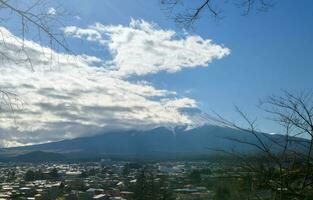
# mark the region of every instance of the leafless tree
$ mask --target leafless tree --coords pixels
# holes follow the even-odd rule
[[[1,119],[1,114],[6,114],[9,112],[12,116],[13,114],[13,120],[15,121],[14,115],[16,110],[21,110],[23,106],[24,105],[22,100],[19,96],[14,93],[3,90],[0,90],[0,117]]]
[[[281,136],[274,137],[256,130],[256,120],[252,120],[244,113],[240,109],[236,108],[238,113],[248,126],[244,127],[226,119],[217,114],[213,117],[208,117],[220,125],[240,130],[252,135],[255,139],[254,141],[231,138],[226,138],[239,144],[251,146],[256,150],[253,154],[246,154],[234,150],[232,151],[218,150],[217,151],[228,154],[241,161],[241,167],[247,172],[254,174],[255,185],[260,184],[270,189],[273,193],[273,199],[285,200],[286,199],[309,199],[313,193],[313,157],[312,153],[313,147],[313,92],[306,92],[295,95],[285,91],[282,96],[272,96],[261,101],[261,108],[270,115],[270,119],[277,123],[281,126],[283,131]]]
[[[186,28],[190,28],[198,19],[204,15],[215,18],[222,18],[222,13],[224,12],[223,7],[227,7],[225,5],[229,3],[233,3],[235,7],[240,8],[243,15],[247,15],[253,10],[262,11],[266,11],[274,5],[274,0],[234,0],[230,1],[210,0],[196,0],[192,1],[184,0],[160,0],[163,9],[169,17],[173,19],[177,24]]]
[[[33,68],[31,57],[28,54],[27,48],[24,44],[24,39],[30,39],[43,45],[48,46],[52,49],[57,49],[61,48],[67,52],[71,52],[63,36],[58,27],[62,26],[62,18],[68,15],[66,11],[60,6],[54,8],[50,6],[51,1],[45,0],[33,0],[29,1],[15,0],[0,0],[0,62],[22,62],[29,65]],[[17,95],[8,91],[0,86],[0,108],[2,111],[5,107],[9,107],[12,112],[15,108],[15,103],[18,99]],[[19,30],[14,34],[23,39],[15,41],[19,44],[15,46],[11,46],[7,44],[7,39],[15,39],[15,36],[10,36],[13,38],[8,38],[3,31],[2,27],[6,28],[11,27],[12,24],[19,25]],[[19,61],[12,57],[11,51],[17,54],[22,53],[26,59]]]
[[[10,24],[14,23],[16,24],[20,24],[20,29],[15,33],[24,40],[25,38],[30,37],[34,41],[41,43],[47,46],[49,45],[52,49],[57,48],[61,48],[66,51],[70,52],[70,48],[68,46],[62,33],[58,28],[63,25],[62,21],[62,17],[66,16],[68,13],[59,6],[56,8],[49,6],[49,1],[45,0],[28,1],[10,0],[0,0],[0,22],[1,26],[6,27],[10,27]],[[2,59],[10,59],[10,58],[3,49],[0,53]],[[18,51],[24,50],[25,46],[21,44],[21,49],[17,50]],[[0,43],[1,45],[5,45],[5,40],[3,39]]]

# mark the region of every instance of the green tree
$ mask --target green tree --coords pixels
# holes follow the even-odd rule
[[[193,170],[189,175],[189,179],[190,179],[192,183],[197,184],[201,183],[201,172],[198,170]]]
[[[229,188],[225,186],[221,185],[220,185],[216,187],[215,195],[214,196],[214,200],[229,200],[231,196],[231,193]]]
[[[25,181],[34,181],[35,179],[35,172],[31,170],[28,170],[25,175],[25,179],[24,177]]]
[[[124,177],[128,175],[130,172],[130,168],[128,164],[126,164],[123,168],[122,174]]]
[[[169,184],[167,176],[162,176],[160,180],[159,186],[160,190],[160,195],[159,199],[162,200],[174,200],[175,198],[173,191],[171,190]]]
[[[49,174],[50,178],[53,179],[58,179],[59,177],[59,175],[57,169],[54,168]]]
[[[137,176],[136,180],[137,180],[135,185],[134,192],[134,199],[137,200],[146,200],[148,196],[148,190],[147,177],[144,169],[140,171],[140,172]]]
[[[134,199],[137,200],[148,200],[146,199],[153,200],[173,200],[175,199],[174,195],[169,186],[169,182],[167,178],[167,176],[164,176],[158,177],[153,174],[153,172],[146,168],[143,168],[137,176],[137,181],[133,189],[134,193]]]

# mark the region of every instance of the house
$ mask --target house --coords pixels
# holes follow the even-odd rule
[[[100,194],[95,196],[94,195],[93,199],[98,200],[109,200],[108,196],[104,194]]]

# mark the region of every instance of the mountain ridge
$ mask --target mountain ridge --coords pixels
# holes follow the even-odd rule
[[[142,131],[134,130],[110,132],[88,137],[84,137],[61,141],[35,145],[2,149],[6,152],[16,152],[17,154],[35,151],[41,151],[57,153],[71,155],[79,157],[81,155],[92,155],[96,156],[107,155],[118,155],[149,156],[172,155],[207,155],[215,153],[212,149],[227,151],[231,151],[235,150],[239,152],[252,153],[256,151],[254,147],[231,140],[230,138],[234,138],[241,141],[248,141],[252,143],[258,143],[257,139],[251,134],[238,130],[229,128],[210,125],[203,126],[191,129],[185,129],[182,127],[177,127],[171,130],[164,127],[160,127],[149,130]],[[272,135],[264,133],[257,133],[267,144],[271,142],[269,138],[283,139],[283,135]]]

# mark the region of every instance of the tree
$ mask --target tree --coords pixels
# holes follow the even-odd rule
[[[35,172],[31,170],[28,170],[25,175],[25,181],[34,181],[35,179]]]
[[[62,7],[58,7],[57,10],[50,5],[48,0],[24,1],[0,0],[0,12],[2,16],[0,20],[1,26],[8,27],[10,22],[15,21],[20,21],[20,35],[23,40],[31,33],[33,40],[40,42],[44,42],[49,44],[51,48],[56,47],[60,47],[67,51],[71,51],[70,50],[62,34],[57,27],[58,25],[62,24],[60,18],[66,15],[65,10],[62,10]],[[0,53],[1,57],[4,58],[11,59],[7,53],[3,49]],[[5,45],[5,40],[1,40],[0,43],[1,45]],[[21,44],[21,50],[25,50],[23,44]]]
[[[148,199],[155,200],[171,200],[175,199],[174,195],[169,186],[169,183],[166,176],[157,177],[151,170],[145,167],[138,173],[138,174],[136,178],[137,180],[135,185],[133,189],[134,193],[134,199],[137,200],[144,200]]]
[[[198,170],[193,170],[189,175],[189,179],[190,179],[192,183],[199,183],[197,184],[201,183],[201,172]]]
[[[11,61],[12,62],[18,62],[28,63],[32,70],[33,68],[32,61],[24,44],[25,37],[32,37],[32,40],[50,46],[51,49],[61,48],[68,52],[72,52],[68,46],[62,33],[59,29],[58,26],[62,24],[62,17],[66,16],[67,12],[60,6],[56,8],[50,7],[49,0],[22,1],[6,0],[0,0],[0,61],[5,62]],[[10,112],[14,113],[15,110],[19,110],[24,102],[12,91],[8,91],[0,86],[0,113]],[[15,36],[8,36],[1,27],[9,27],[11,22],[20,22],[20,31],[16,34],[22,38],[22,40],[16,40]],[[17,61],[10,52],[23,53],[25,58]],[[7,45],[7,40],[13,39],[17,43],[15,46]],[[50,56],[52,60],[52,54]]]
[[[144,169],[142,169],[137,176],[136,179],[137,180],[136,183],[134,190],[134,199],[137,200],[143,200],[147,199],[148,195],[148,184],[146,172]]]
[[[16,172],[13,170],[9,170],[7,174],[7,181],[14,181],[16,178]]]
[[[122,174],[124,177],[128,176],[130,172],[130,168],[128,164],[125,164],[123,168]]]
[[[233,122],[229,121],[217,114],[217,118],[210,118],[217,122],[221,125],[240,130],[245,132],[254,136],[257,142],[252,142],[240,140],[233,138],[227,138],[241,144],[254,147],[256,155],[249,155],[234,151],[230,152],[221,151],[232,156],[241,161],[241,167],[247,172],[254,174],[255,179],[250,183],[259,188],[265,188],[270,189],[273,193],[273,199],[277,199],[281,200],[290,199],[296,200],[312,198],[313,184],[313,157],[312,153],[313,147],[313,92],[300,93],[295,95],[285,91],[282,96],[272,96],[261,101],[261,108],[270,115],[269,119],[281,126],[283,130],[280,137],[272,137],[257,130],[256,125],[256,120],[252,120],[237,107],[237,111],[245,122],[247,123],[248,127],[240,126]]]
[[[159,199],[162,200],[174,200],[175,198],[175,197],[172,190],[170,188],[169,182],[167,176],[163,175],[160,179],[159,187],[160,189],[159,195],[160,195]]]
[[[160,0],[161,4],[163,8],[166,12],[168,16],[174,20],[177,24],[186,28],[192,27],[195,22],[205,14],[211,17],[216,18],[221,18],[223,11],[222,7],[229,2],[234,3],[236,7],[241,9],[243,15],[247,15],[253,10],[266,11],[274,5],[274,0],[236,0],[230,1],[208,0],[198,0],[194,1],[182,0]]]
[[[56,168],[54,168],[49,174],[49,175],[51,179],[58,179],[59,177],[59,176],[58,172]]]
[[[12,92],[7,91],[1,88],[0,89],[0,113],[10,112],[14,114],[15,110],[19,109],[23,106],[23,102],[18,96]]]
[[[216,200],[228,200],[231,196],[231,194],[229,188],[224,186],[219,186],[216,188],[216,192],[214,198]]]

